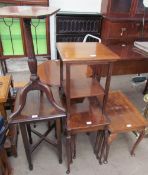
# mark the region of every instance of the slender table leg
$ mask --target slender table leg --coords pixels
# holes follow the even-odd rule
[[[59,158],[59,163],[62,163],[62,147],[61,134],[61,123],[60,118],[58,119],[56,119],[56,131],[57,139],[57,143]]]
[[[70,65],[68,64],[66,64],[66,96],[67,110],[67,115],[69,118],[70,112]]]
[[[67,161],[67,169],[66,173],[69,174],[70,173],[70,169],[71,157],[72,152],[71,151],[71,135],[68,131],[66,139],[66,147]]]
[[[30,145],[27,137],[27,133],[26,124],[22,123],[21,125],[20,123],[20,127],[23,141],[26,154],[26,155],[28,162],[30,171],[31,170],[33,169],[32,161],[31,158],[31,154]]]
[[[136,148],[142,139],[144,138],[145,134],[145,130],[144,130],[142,131],[141,131],[139,136],[137,140],[133,146],[132,151],[131,149],[131,154],[132,156],[136,154],[134,152]]]
[[[107,103],[109,90],[111,78],[113,65],[112,63],[109,63],[108,68],[106,81],[105,88],[105,94],[103,100],[102,113],[106,112],[105,111],[106,103]]]
[[[62,88],[63,78],[63,62],[64,61],[60,60],[60,88]]]

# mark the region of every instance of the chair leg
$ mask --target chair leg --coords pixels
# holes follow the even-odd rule
[[[57,145],[59,157],[59,163],[62,163],[62,147],[61,134],[61,123],[60,119],[56,119],[56,133],[57,141]]]
[[[31,128],[30,124],[26,124],[27,126],[27,130],[29,139],[29,143],[32,144],[33,143],[31,133]]]
[[[71,152],[72,154],[71,149],[71,137],[70,133],[67,133],[66,141],[66,145],[67,159],[67,169],[66,173],[69,174],[70,173],[70,169],[71,157]]]
[[[142,131],[141,131],[139,136],[132,148],[131,152],[130,152],[132,156],[135,155],[135,152],[134,152],[136,148],[143,138],[144,138],[145,134],[145,130],[144,130]]]
[[[22,136],[23,141],[26,154],[26,155],[28,162],[30,171],[31,170],[33,170],[33,166],[31,158],[31,154],[30,145],[28,140],[27,133],[26,124],[22,123],[20,124],[20,128]]]

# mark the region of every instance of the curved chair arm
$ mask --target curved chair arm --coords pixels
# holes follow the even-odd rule
[[[98,40],[99,43],[101,43],[101,39],[100,38],[90,34],[88,34],[84,37],[83,42],[86,42],[88,37],[94,38],[94,39]]]

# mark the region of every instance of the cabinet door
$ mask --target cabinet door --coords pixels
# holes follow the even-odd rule
[[[144,38],[148,38],[148,22],[146,22],[144,27],[143,36]]]
[[[135,16],[139,17],[148,16],[148,8],[144,7],[143,2],[143,0],[138,0],[137,3],[136,7]]]
[[[137,39],[141,36],[141,30],[142,24],[141,22],[125,21],[119,21],[117,22],[113,21],[113,22],[108,20],[104,20],[106,21],[103,21],[102,34],[101,36],[103,40],[113,40],[111,41],[115,40],[124,41],[124,42],[131,41]]]
[[[131,6],[132,1],[130,0],[112,0],[111,4],[111,8],[110,9],[111,13],[119,13],[128,14],[130,12]]]
[[[103,0],[102,3],[101,11],[106,14],[110,16],[115,16],[117,15],[121,17],[123,16],[126,17],[131,15],[134,1],[132,0],[110,0],[106,1],[108,0]]]

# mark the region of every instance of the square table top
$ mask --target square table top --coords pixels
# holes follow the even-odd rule
[[[61,42],[57,43],[57,48],[61,57],[62,61],[66,63],[79,63],[89,62],[93,63],[94,62],[112,62],[117,60],[121,58],[118,55],[112,51],[106,46],[103,44],[96,42],[85,42],[87,43],[79,42],[64,42],[60,43]]]
[[[0,17],[13,18],[43,18],[47,16],[50,16],[56,13],[61,9],[52,7],[34,6],[4,6],[6,7],[1,7],[0,10]]]

